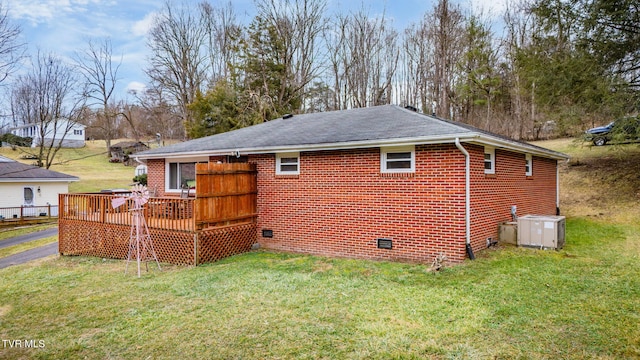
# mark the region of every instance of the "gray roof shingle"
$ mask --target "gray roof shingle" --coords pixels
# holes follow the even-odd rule
[[[21,163],[14,160],[6,161],[4,157],[0,163],[0,182],[15,181],[35,181],[39,180],[48,181],[58,181],[62,182],[79,181],[78,177],[46,169],[31,165]]]
[[[494,134],[466,125],[429,116],[394,105],[379,106],[327,112],[296,115],[287,119],[280,118],[249,127],[137,153],[136,157],[144,159],[201,154],[220,154],[235,151],[243,153],[266,153],[286,150],[301,151],[332,147],[342,148],[370,147],[407,141],[415,143],[430,142],[458,137],[467,139],[478,138],[480,143],[482,138],[490,139],[516,147],[526,149],[555,158],[566,158],[566,155]]]

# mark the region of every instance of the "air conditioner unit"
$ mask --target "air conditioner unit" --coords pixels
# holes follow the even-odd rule
[[[559,249],[563,247],[565,243],[565,216],[549,216],[525,215],[517,219],[518,224],[517,237],[517,242],[518,246],[533,247],[544,249]]]

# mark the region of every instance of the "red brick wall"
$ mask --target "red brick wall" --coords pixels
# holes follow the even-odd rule
[[[525,176],[525,155],[496,149],[495,175],[484,174],[484,147],[464,144],[471,156],[471,234],[474,251],[486,248],[486,238],[498,239],[498,224],[507,221],[511,221],[511,205],[517,205],[517,216],[530,214],[547,215],[556,215],[556,160],[547,159],[533,156],[532,177]]]
[[[147,172],[148,176],[147,181],[147,187],[150,189],[156,189],[156,196],[165,196],[165,163],[164,159],[149,159],[147,162]]]
[[[258,240],[264,248],[342,257],[427,262],[442,253],[454,261],[460,261],[465,257],[464,236],[464,156],[453,145],[416,146],[416,173],[409,176],[385,176],[380,173],[380,149],[340,151],[301,152],[300,175],[292,177],[275,176],[275,155],[252,156],[249,161],[258,163]],[[377,249],[377,238],[393,239],[393,249]],[[262,238],[261,229],[273,229],[273,238]]]
[[[309,152],[301,153],[300,176],[275,176],[275,155],[251,155],[249,161],[258,164],[258,240],[264,248],[331,256],[372,259],[430,262],[435,255],[444,254],[452,261],[460,262],[465,258],[464,185],[464,155],[453,145],[416,145],[416,173],[408,176],[388,176],[380,173],[380,149]],[[484,175],[484,147],[475,145],[463,144],[471,156],[472,199],[471,214],[471,233],[474,252],[486,248],[486,238],[497,239],[498,223],[511,220],[510,207],[516,204],[518,215],[533,214],[551,215],[555,213],[556,199],[556,161],[533,156],[533,176],[525,177],[525,155],[496,149],[496,175]],[[149,184],[158,186],[159,194],[164,194],[164,160],[148,160]],[[393,239],[393,249],[377,249],[377,238]],[[273,229],[274,238],[262,238],[261,229]]]

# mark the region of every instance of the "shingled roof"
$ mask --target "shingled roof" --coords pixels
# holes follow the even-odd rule
[[[293,151],[307,151],[377,147],[383,146],[451,143],[458,139],[462,142],[469,142],[517,151],[560,160],[569,158],[564,154],[481,130],[471,126],[438,118],[393,105],[385,105],[375,107],[296,115],[273,120],[253,126],[137,153],[135,157],[143,160],[147,159],[207,155],[226,155],[238,152],[245,154],[271,153]]]
[[[21,163],[5,157],[0,156],[0,182],[31,182],[35,181],[42,182],[64,182],[79,181],[78,177],[46,169],[31,165]]]

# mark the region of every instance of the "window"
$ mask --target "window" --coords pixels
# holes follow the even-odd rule
[[[525,175],[528,176],[532,176],[532,155],[530,154],[526,154],[525,157]]]
[[[276,175],[300,175],[300,157],[298,152],[294,153],[284,153],[276,154]]]
[[[34,195],[33,188],[31,187],[24,187],[24,205],[27,206],[33,206],[34,204]]]
[[[74,131],[74,135],[81,135],[83,134],[83,130],[79,129],[81,130],[75,129]]]
[[[381,173],[411,173],[415,172],[415,146],[407,146],[405,147],[397,147],[381,148]]]
[[[495,149],[490,147],[485,147],[484,150],[484,170],[485,174],[495,174]]]
[[[185,187],[190,187],[195,186],[195,162],[185,162],[181,163],[176,162],[168,164],[168,190],[179,190]]]

